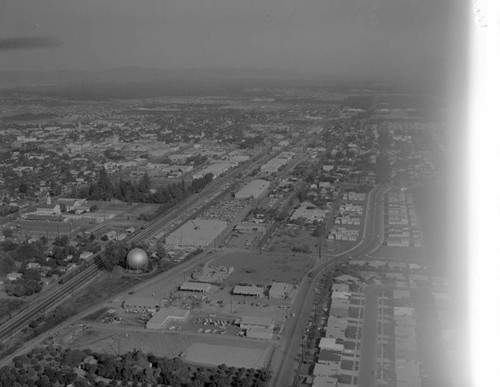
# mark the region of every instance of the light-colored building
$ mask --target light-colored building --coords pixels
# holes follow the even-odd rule
[[[319,348],[321,349],[333,351],[337,352],[341,352],[345,349],[343,344],[337,344],[335,338],[322,338],[320,339]]]
[[[288,160],[283,158],[273,158],[263,165],[261,167],[261,171],[265,173],[270,174],[276,173],[284,166],[288,163]]]
[[[188,291],[195,292],[208,293],[212,286],[208,283],[188,281],[187,281],[182,284],[181,285],[179,289],[182,291]]]
[[[160,308],[152,317],[146,324],[146,329],[160,329],[164,327],[168,322],[173,321],[186,321],[189,316],[190,312],[189,310],[177,308]]]
[[[273,339],[273,328],[274,327],[271,326],[267,327],[251,327],[246,330],[246,336],[252,338],[267,340],[269,340]]]
[[[61,208],[59,204],[41,204],[36,207],[36,214],[43,215],[60,215],[61,213]]]
[[[244,316],[240,320],[239,324],[241,329],[261,328],[269,328],[274,326],[274,319],[269,317]]]
[[[169,246],[205,247],[210,245],[227,226],[227,222],[218,220],[196,219],[190,220],[184,224],[167,237],[164,243]]]
[[[218,162],[211,164],[205,168],[198,172],[192,174],[194,179],[198,179],[203,177],[207,174],[209,173],[213,174],[213,178],[215,179],[216,178],[225,172],[229,170],[229,169],[238,165],[238,163],[226,162]]]
[[[6,275],[6,278],[10,281],[14,281],[18,279],[22,278],[22,274],[17,272],[11,272]]]
[[[269,291],[269,298],[278,299],[285,299],[288,295],[291,290],[292,286],[291,285],[287,283],[277,282],[273,282],[271,287]]]
[[[252,198],[257,199],[265,195],[270,185],[270,182],[262,179],[258,179],[252,181],[247,184],[235,194],[235,199],[247,199]]]

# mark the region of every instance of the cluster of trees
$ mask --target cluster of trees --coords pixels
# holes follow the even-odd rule
[[[82,189],[78,192],[75,192],[73,196],[85,198],[89,200],[107,200],[116,199],[127,202],[160,203],[174,205],[187,197],[193,192],[197,192],[213,180],[213,174],[208,174],[199,179],[194,179],[189,186],[183,180],[179,183],[175,183],[153,190],[151,180],[146,172],[137,183],[127,180],[120,179],[116,182],[112,182],[104,168],[102,168],[99,173],[98,181]]]
[[[108,271],[112,271],[115,266],[125,266],[126,257],[130,248],[127,243],[120,241],[111,241],[106,244],[104,251],[98,256],[96,261],[103,269]]]
[[[18,356],[13,359],[14,367],[3,367],[0,373],[0,386],[52,386],[57,384],[64,385],[72,384],[76,387],[93,386],[116,386],[125,384],[134,386],[147,385],[169,385],[183,387],[227,387],[260,387],[267,386],[270,376],[270,371],[230,367],[223,365],[211,368],[199,367],[190,367],[177,358],[170,359],[157,357],[151,353],[147,355],[137,350],[120,355],[110,355],[93,352],[89,350],[72,350],[50,345],[46,348],[37,348],[26,355]],[[76,366],[82,369],[86,375],[79,376],[73,371]],[[108,383],[96,380],[100,377],[112,380]]]
[[[44,257],[44,254],[47,247],[48,240],[44,236],[34,243],[29,243],[26,241],[19,244],[11,240],[7,240],[2,243],[2,249],[4,252],[8,252],[13,259],[21,263],[24,263],[34,258],[40,258]]]
[[[41,291],[42,287],[41,281],[41,277],[39,272],[33,269],[25,269],[22,277],[16,280],[11,283],[6,285],[5,289],[8,295],[17,297],[28,296],[32,295]]]

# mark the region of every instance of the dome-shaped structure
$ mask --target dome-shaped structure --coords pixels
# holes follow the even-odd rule
[[[147,265],[148,261],[147,253],[144,250],[140,248],[135,248],[131,250],[130,250],[128,254],[127,255],[126,263],[129,268],[137,270],[141,269]]]

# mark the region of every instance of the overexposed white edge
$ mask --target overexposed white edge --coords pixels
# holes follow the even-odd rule
[[[473,0],[472,5],[471,42],[470,53],[471,57],[470,76],[468,134],[468,228],[469,250],[468,249],[470,355],[473,386],[482,387],[500,385],[500,379],[498,375],[499,362],[498,351],[500,347],[500,300],[498,299],[500,283],[500,158],[500,88],[500,0]]]

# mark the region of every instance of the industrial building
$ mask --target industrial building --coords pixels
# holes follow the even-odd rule
[[[247,329],[246,332],[246,336],[252,338],[267,340],[269,340],[273,339],[273,327],[271,326],[269,327],[252,327]]]
[[[149,297],[129,297],[124,301],[123,308],[128,312],[153,312],[157,310],[160,306],[160,301]]]
[[[271,287],[269,291],[269,298],[278,299],[285,299],[288,295],[292,288],[291,284],[279,282],[273,282]]]
[[[239,324],[241,329],[267,328],[272,328],[274,325],[274,321],[272,318],[268,317],[243,316],[240,321]]]
[[[164,327],[169,321],[185,321],[189,317],[190,311],[185,309],[175,308],[160,308],[152,317],[146,324],[146,329],[160,329]]]
[[[212,286],[208,283],[188,281],[187,281],[180,285],[179,290],[184,291],[190,291],[195,292],[208,293],[211,287]]]
[[[247,184],[235,194],[235,199],[248,199],[252,198],[257,199],[263,197],[266,193],[270,185],[270,182],[262,179],[258,179],[252,181]]]
[[[262,172],[270,174],[277,173],[280,169],[281,168],[288,163],[288,159],[278,158],[274,158],[270,160],[265,164],[261,166],[261,170]]]
[[[205,247],[210,245],[227,226],[227,222],[218,220],[196,219],[188,221],[178,229],[168,236],[165,241],[165,244],[169,246],[194,247]]]
[[[239,163],[229,162],[218,162],[211,164],[205,168],[198,172],[192,175],[194,179],[198,179],[204,177],[206,174],[211,173],[213,174],[213,178],[216,178],[231,168],[237,166],[238,164]]]
[[[254,297],[263,297],[264,292],[264,288],[259,286],[245,286],[237,285],[233,290],[233,295],[251,296]]]

